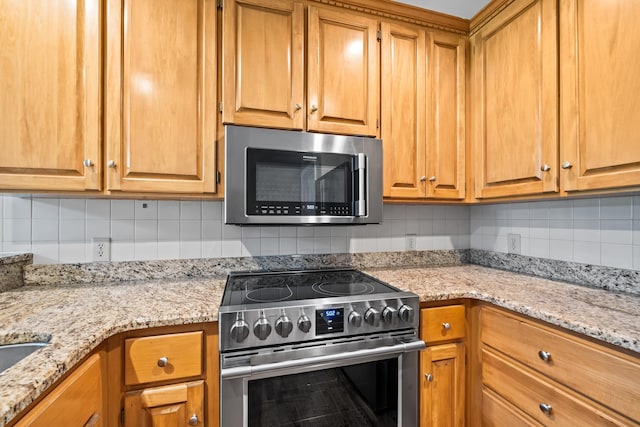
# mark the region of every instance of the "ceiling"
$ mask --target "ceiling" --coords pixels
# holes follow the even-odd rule
[[[459,17],[470,19],[486,5],[491,0],[397,0],[398,2],[408,4],[426,9],[432,10]]]

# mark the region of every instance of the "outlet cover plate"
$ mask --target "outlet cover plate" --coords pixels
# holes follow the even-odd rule
[[[508,253],[519,254],[521,253],[521,235],[519,234],[514,234],[510,233],[507,240],[508,246]]]
[[[110,238],[103,238],[94,237],[92,240],[92,261],[110,261],[111,250],[110,246],[111,240]]]

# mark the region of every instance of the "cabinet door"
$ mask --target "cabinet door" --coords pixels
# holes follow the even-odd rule
[[[640,1],[575,0],[560,0],[561,119],[561,177],[563,189],[568,191],[597,189],[640,185],[640,80],[637,73],[640,68],[640,33],[637,27],[640,16]]]
[[[147,389],[127,393],[125,397],[125,427],[176,427],[196,425],[204,426],[203,404],[204,400],[204,388],[203,381],[192,382]]]
[[[376,136],[379,102],[379,52],[377,40],[377,21],[368,17],[339,10],[310,6],[308,28],[308,129],[314,131],[344,134]]]
[[[461,199],[465,197],[465,81],[466,77],[465,64],[466,38],[448,33],[430,32],[427,37],[428,45],[429,79],[428,97],[427,170],[427,196],[431,198],[454,199]]]
[[[424,30],[412,26],[385,22],[382,26],[381,57],[382,103],[382,135],[384,155],[384,197],[421,198],[425,197],[425,180],[420,179],[426,175],[426,115],[425,111],[426,101],[426,38]]]
[[[557,191],[558,164],[557,157],[558,144],[557,135],[557,21],[556,0],[516,0],[481,29],[472,39],[474,103],[472,110],[473,118],[473,140],[475,155],[475,197],[482,198],[537,194]]]
[[[420,425],[424,427],[457,426],[464,426],[465,420],[464,402],[465,388],[465,352],[463,343],[455,343],[429,347],[420,353],[421,392],[420,397]]]
[[[114,191],[181,193],[213,193],[216,189],[215,128],[216,116],[216,1],[209,0],[108,0],[107,17],[108,21],[106,103],[106,128],[107,190]]]
[[[267,3],[262,0],[236,0],[227,3],[223,9],[224,20],[223,27],[223,122],[237,124],[282,128],[303,129],[305,116],[304,99],[304,10],[302,3],[286,0],[275,0]]]
[[[94,354],[58,386],[14,426],[19,427],[28,427],[75,426],[98,427],[104,425],[102,376],[101,359],[100,354]]]
[[[102,27],[100,18],[101,0],[62,1],[26,1],[0,0],[0,150],[0,188],[23,190],[99,190],[101,181],[100,136],[100,95],[101,75],[100,52]]]

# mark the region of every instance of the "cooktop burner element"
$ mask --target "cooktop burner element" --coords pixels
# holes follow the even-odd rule
[[[220,348],[222,352],[231,350],[286,345],[303,342],[409,330],[417,331],[419,300],[416,294],[402,291],[359,271],[351,269],[268,272],[236,272],[229,274],[219,312]]]

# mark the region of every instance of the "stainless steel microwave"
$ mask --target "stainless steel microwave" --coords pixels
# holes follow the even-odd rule
[[[358,224],[379,223],[382,218],[382,141],[375,138],[256,128],[230,125],[225,126],[225,223],[242,225],[309,224]]]

